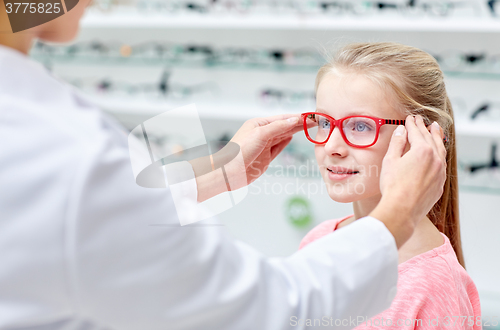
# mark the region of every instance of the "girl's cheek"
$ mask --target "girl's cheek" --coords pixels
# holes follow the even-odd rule
[[[321,166],[323,162],[324,150],[319,146],[315,146],[315,154],[316,160],[318,165]]]
[[[374,180],[378,179],[380,175],[383,158],[385,154],[382,149],[381,151],[380,149],[380,153],[378,153],[372,157],[366,158],[365,159],[366,162],[363,167],[365,169],[365,173],[364,177],[371,179],[369,180]]]

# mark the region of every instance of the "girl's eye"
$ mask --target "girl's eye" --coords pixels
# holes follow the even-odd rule
[[[330,124],[329,120],[328,120],[324,118],[322,118],[319,122],[319,128],[322,129],[330,129]]]
[[[361,122],[357,122],[356,125],[356,130],[359,131],[365,131],[367,128],[368,127],[364,124],[366,123]]]
[[[373,129],[372,125],[371,125],[365,121],[358,120],[353,123],[352,129],[356,132],[368,132],[372,130]]]

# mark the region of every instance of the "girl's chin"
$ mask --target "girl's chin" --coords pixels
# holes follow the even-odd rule
[[[342,203],[350,203],[358,201],[364,199],[366,196],[366,192],[363,188],[355,189],[350,185],[333,185],[328,188],[328,193],[331,199],[337,202]]]
[[[338,185],[327,189],[330,198],[334,201],[340,203],[351,203],[363,200],[369,199],[376,200],[374,199],[381,200],[381,195],[380,191],[376,190],[365,190],[367,191],[362,190],[354,191],[352,188],[349,192],[346,186],[343,192]]]
[[[343,194],[333,193],[329,192],[329,195],[332,200],[339,203],[350,203],[355,202],[362,199],[362,197],[358,195],[354,194],[354,195]]]

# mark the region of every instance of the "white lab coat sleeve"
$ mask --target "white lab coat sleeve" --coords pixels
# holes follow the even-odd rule
[[[149,189],[136,186],[126,146],[118,146],[111,139],[107,138],[91,152],[82,147],[82,155],[68,200],[67,218],[64,230],[65,252],[70,296],[77,316],[109,328],[120,330],[192,329],[197,330],[254,330],[305,329],[304,319],[339,320],[345,324],[331,328],[342,329],[354,328],[355,324],[345,322],[346,318],[369,317],[388,308],[394,295],[397,278],[397,251],[393,237],[380,221],[368,218],[360,220],[312,243],[289,258],[279,259],[267,259],[249,246],[231,238],[223,226],[215,226],[213,220],[180,227],[169,189]]]
[[[171,197],[174,202],[175,208],[180,224],[184,224],[193,222],[191,210],[184,206],[185,201],[192,201],[193,203],[197,203],[198,193],[195,175],[191,164],[185,161],[168,164],[163,167],[166,177],[168,177],[171,182],[175,182],[177,183],[169,186]]]

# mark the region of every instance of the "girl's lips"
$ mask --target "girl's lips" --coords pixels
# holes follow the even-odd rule
[[[338,174],[331,171],[327,169],[329,179],[336,181],[340,181],[352,177],[357,174],[360,172],[344,173],[340,173]]]

